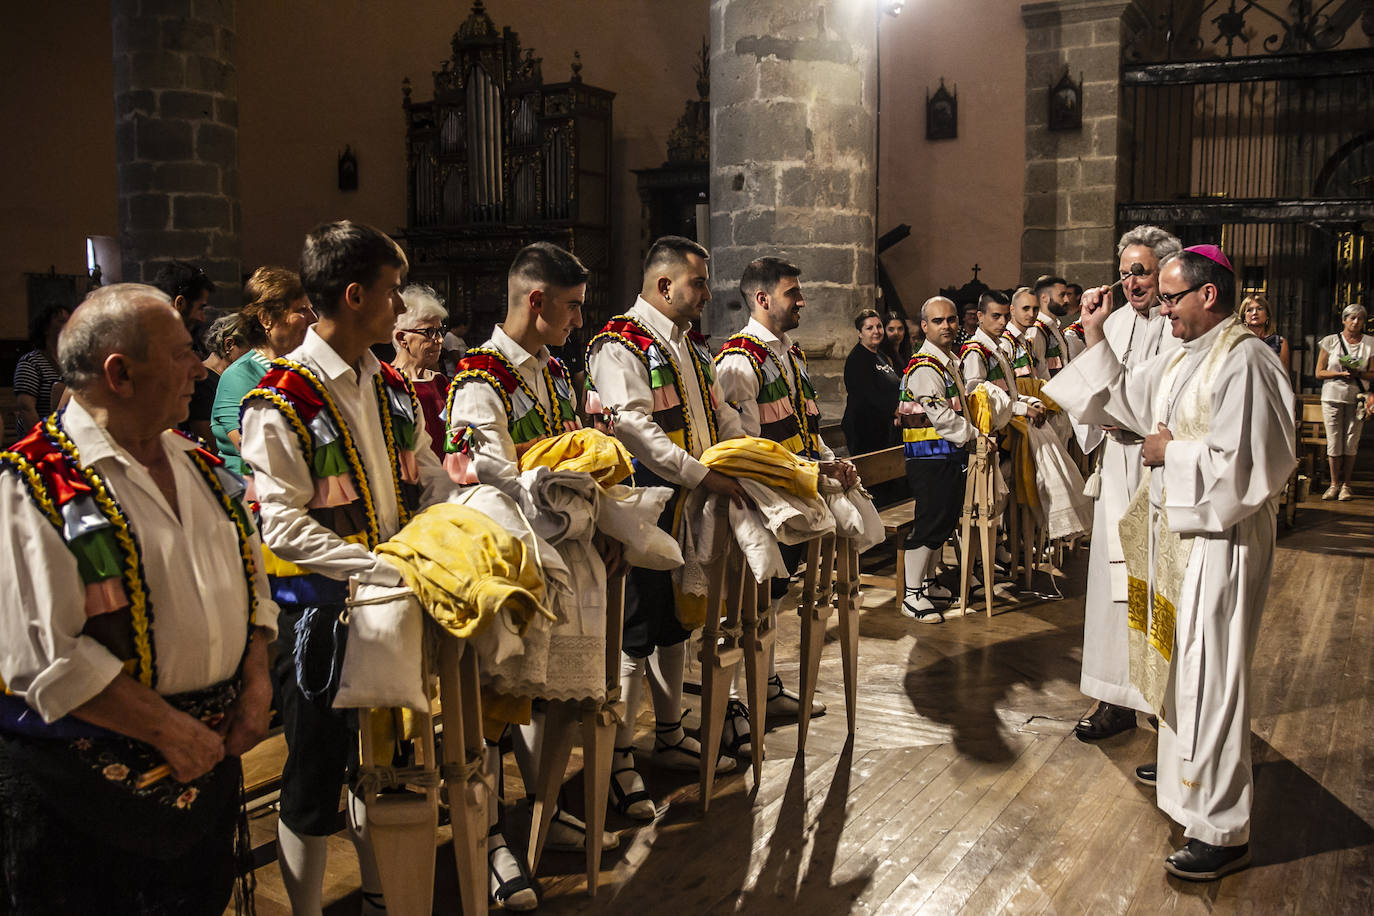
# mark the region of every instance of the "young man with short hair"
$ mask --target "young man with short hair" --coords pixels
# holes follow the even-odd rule
[[[395,320],[405,309],[400,293],[408,261],[396,242],[377,229],[347,220],[318,226],[305,239],[300,278],[319,318],[300,347],[277,362],[243,401],[241,454],[253,471],[270,579],[282,618],[274,667],[289,754],[282,775],[278,845],[283,880],[295,914],[319,914],[328,836],[334,832],[341,787],[356,763],[355,716],[331,707],[347,631],[335,625],[346,601],[349,576],[364,573],[379,582],[402,583],[400,572],[372,551],[396,533],[420,507],[441,501],[455,489],[431,448],[414,391],[394,367],[378,361],[368,348],[390,339]],[[384,911],[362,800],[350,790],[347,801],[350,831],[359,859],[364,914]]]
[[[569,371],[549,350],[565,343],[573,330],[581,327],[588,271],[573,254],[549,242],[537,242],[519,251],[508,272],[506,317],[484,344],[468,351],[459,361],[448,399],[446,443],[450,467],[465,483],[471,480],[509,490],[520,476],[519,455],[537,442],[580,428]],[[548,647],[550,679],[547,697],[576,702],[605,696],[605,569],[588,569],[598,558],[574,540],[554,542],[573,576],[579,611],[553,627]],[[489,824],[490,891],[493,899],[508,910],[525,911],[536,908],[537,895],[523,855],[508,846],[493,804]],[[527,794],[533,795],[545,722],[544,701],[537,699],[530,724],[514,729],[513,744]],[[584,850],[586,825],[560,806],[555,808],[544,848],[567,851]],[[599,562],[612,568],[619,562],[620,544],[598,537]],[[495,743],[488,743],[488,770],[500,772],[500,753]],[[619,843],[614,834],[605,834],[602,849],[612,849]],[[457,470],[466,462],[469,474]]]
[[[595,390],[586,410],[594,416],[604,408],[614,416],[614,432],[634,456],[637,484],[671,486],[676,492],[659,520],[659,527],[671,532],[678,503],[686,491],[699,487],[743,503],[748,497],[736,479],[702,465],[698,458],[710,445],[744,434],[738,412],[722,407],[712,359],[703,339],[692,327],[711,298],[708,283],[708,252],[697,243],[678,235],[657,239],[646,255],[641,293],[627,313],[612,318],[588,344],[588,368]],[[656,721],[655,760],[670,768],[697,771],[704,750],[682,728],[682,687],[688,631],[678,619],[671,575],[667,572],[635,568],[627,575],[621,686],[627,707],[625,723],[617,732],[611,787],[616,810],[635,819],[650,820],[656,811],[634,766],[633,739],[644,674],[647,666]],[[736,767],[733,758],[721,758],[716,771],[727,772]]]
[[[820,436],[820,412],[803,350],[787,334],[799,326],[805,303],[798,267],[778,257],[763,257],[747,264],[739,287],[752,316],[744,328],[726,341],[716,359],[719,387],[727,402],[739,412],[745,434],[777,441],[791,452],[820,462],[820,472],[850,486],[858,481],[852,463],[838,459]],[[750,726],[747,709],[732,694],[723,742],[740,758],[750,753]],[[800,712],[800,697],[785,688],[770,653],[767,716],[795,717]],[[795,573],[805,545],[778,544],[788,570]],[[791,580],[779,577],[771,582],[772,611],[776,615]],[[824,714],[825,705],[815,700],[811,715]]]

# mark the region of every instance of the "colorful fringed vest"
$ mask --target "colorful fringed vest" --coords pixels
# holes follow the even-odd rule
[[[382,541],[375,504],[354,438],[324,384],[308,366],[283,358],[274,360],[264,378],[241,401],[241,411],[260,401],[281,413],[294,432],[314,483],[314,493],[307,506],[308,514],[345,540],[372,550]],[[401,526],[418,510],[420,492],[415,450],[420,405],[408,381],[385,361],[373,381]],[[342,602],[347,596],[347,583],[308,571],[275,555],[264,546],[265,565],[276,601],[294,604],[315,605]]]
[[[918,351],[912,358],[904,373],[898,410],[902,431],[904,455],[907,460],[950,456],[959,453],[964,449],[940,437],[926,413],[925,408],[910,392],[907,382],[911,374],[919,369],[930,369],[937,373],[944,385],[946,399],[953,410],[962,416],[963,410],[958,384],[946,365],[929,354]]]
[[[709,429],[703,433],[692,428],[681,369],[643,324],[628,314],[612,318],[588,344],[589,355],[600,341],[614,341],[624,346],[637,356],[646,368],[653,399],[653,420],[675,445],[691,453],[700,439],[701,452],[718,441],[718,426],[715,414],[719,409],[714,390],[714,365],[704,337],[694,331],[686,332],[690,345],[688,349],[692,364],[690,370],[695,376],[701,392]],[[588,412],[593,412],[590,402]]]
[[[138,540],[119,502],[93,467],[82,466],[78,450],[63,428],[61,412],[50,415],[9,450],[0,453],[0,472],[15,474],[31,500],[56,529],[75,558],[85,591],[86,632],[124,662],[126,672],[151,689],[157,685],[157,660],[153,631],[155,618]],[[229,471],[218,457],[199,447],[186,453],[234,527],[238,536],[246,586],[249,632],[256,625],[257,595],[254,585],[257,561],[250,544],[255,526],[243,504],[244,481]],[[128,609],[128,627],[107,615]]]
[[[986,380],[1000,387],[1004,390],[1009,390],[1009,383],[1005,376],[1001,361],[995,353],[985,345],[971,337],[963,345],[959,352],[960,360],[964,359],[971,353],[976,353],[983,359],[986,370]]]
[[[559,359],[551,357],[541,373],[548,397],[556,413],[552,416],[545,410],[536,394],[504,354],[490,346],[468,351],[460,360],[449,388],[448,401],[443,415],[447,425],[444,442],[445,455],[468,455],[473,430],[467,425],[459,426],[451,421],[455,394],[462,384],[476,381],[489,385],[500,398],[505,408],[508,428],[518,454],[537,441],[580,428],[570,382],[565,368]]]
[[[1085,341],[1084,329],[1081,321],[1076,320],[1062,330],[1066,336],[1071,333],[1078,337],[1080,341]]]
[[[760,436],[778,442],[791,452],[808,458],[819,459],[818,440],[820,414],[803,350],[795,344],[786,352],[797,384],[794,391],[779,359],[770,346],[759,338],[741,332],[726,341],[716,359],[717,363],[729,353],[741,353],[749,359],[759,383],[759,389],[756,399],[759,408]]]
[[[1010,359],[1015,377],[1028,377],[1035,375],[1032,355],[1029,346],[1025,340],[1024,335],[1014,335],[1009,328],[1003,333],[1003,338],[1010,343],[1012,353]]]
[[[1051,372],[1056,372],[1062,368],[1066,359],[1066,355],[1060,346],[1058,329],[1053,327],[1043,316],[1036,316],[1036,326],[1044,336],[1046,344],[1046,365]]]

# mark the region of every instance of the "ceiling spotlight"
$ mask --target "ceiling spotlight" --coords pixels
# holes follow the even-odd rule
[[[897,17],[902,11],[905,5],[904,0],[892,0],[884,5],[883,9],[886,14],[893,17]]]

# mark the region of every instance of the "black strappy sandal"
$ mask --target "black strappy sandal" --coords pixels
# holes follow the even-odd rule
[[[498,880],[498,885],[491,893],[492,900],[509,911],[529,911],[537,908],[539,902],[537,890],[528,872],[527,867],[523,859],[512,851],[511,856],[517,866],[517,875],[505,879],[496,871],[493,858],[500,849],[510,849],[503,837],[499,845],[491,846],[488,851],[489,873]]]
[[[733,724],[734,720],[742,718],[746,723],[750,722],[748,710],[740,700],[732,698],[728,700],[725,715],[725,721],[733,734],[727,742],[722,735],[721,753],[737,758],[750,755],[752,748],[752,725],[750,732],[740,733]]]
[[[627,791],[622,788],[617,777],[621,773],[629,772],[639,774],[633,765],[612,770],[610,777],[610,784],[613,806],[620,815],[635,820],[647,821],[653,819],[657,814],[656,810],[646,816],[642,813],[637,815],[631,812],[631,808],[641,803],[648,802],[651,809],[655,808],[648,792],[644,790]],[[633,751],[632,747],[614,748],[615,754],[631,755]]]
[[[902,602],[901,611],[905,616],[915,619],[919,623],[932,624],[945,623],[945,618],[943,613],[936,609],[920,612],[908,604],[908,600],[913,596],[920,598],[927,597],[925,583],[918,587],[904,586],[905,595]]]

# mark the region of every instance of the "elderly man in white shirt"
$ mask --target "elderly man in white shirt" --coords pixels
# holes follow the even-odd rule
[[[613,318],[588,345],[588,369],[597,393],[588,401],[588,414],[598,413],[597,402],[614,416],[614,433],[634,456],[636,484],[669,486],[677,491],[658,523],[669,531],[683,492],[699,487],[744,503],[749,499],[736,479],[706,467],[697,459],[711,444],[744,435],[739,413],[724,406],[714,379],[714,366],[703,339],[690,328],[710,299],[706,250],[689,239],[668,235],[654,242],[646,257],[642,292],[627,314]],[[638,819],[651,819],[656,811],[633,764],[634,719],[642,693],[642,680],[647,664],[656,721],[655,757],[661,765],[695,772],[704,751],[682,728],[682,681],[688,632],[678,620],[670,573],[636,568],[627,576],[621,684],[627,705],[626,721],[617,734],[611,786],[617,811]],[[720,758],[716,772],[734,770],[734,759]]]
[[[390,339],[396,318],[406,308],[399,294],[407,262],[396,242],[372,227],[345,221],[318,226],[305,238],[301,279],[320,319],[297,350],[275,365],[243,402],[241,455],[253,471],[274,596],[281,606],[282,623],[275,666],[288,749],[281,794],[278,845],[284,883],[296,914],[320,912],[327,839],[334,831],[340,789],[357,752],[352,717],[330,708],[347,631],[335,625],[346,599],[348,577],[358,573],[378,582],[402,582],[397,570],[371,551],[396,533],[419,507],[442,501],[456,489],[430,446],[418,404],[396,369],[377,361],[368,347]],[[364,913],[384,911],[362,800],[348,793],[349,823],[361,870]],[[322,453],[333,448],[346,471],[318,478]],[[408,424],[413,428],[413,451],[400,451],[398,431]]]
[[[0,508],[8,535],[0,552],[7,588],[0,599],[0,673],[10,692],[0,704],[0,801],[12,826],[0,832],[0,883],[14,912],[105,912],[117,902],[158,912],[220,912],[227,903],[234,876],[233,841],[239,810],[240,756],[266,735],[272,697],[265,652],[278,616],[260,565],[260,543],[243,499],[243,485],[213,456],[172,430],[185,418],[195,383],[206,374],[170,298],[151,286],[120,284],[98,290],[74,312],[59,341],[59,360],[74,399],[0,457]]]

